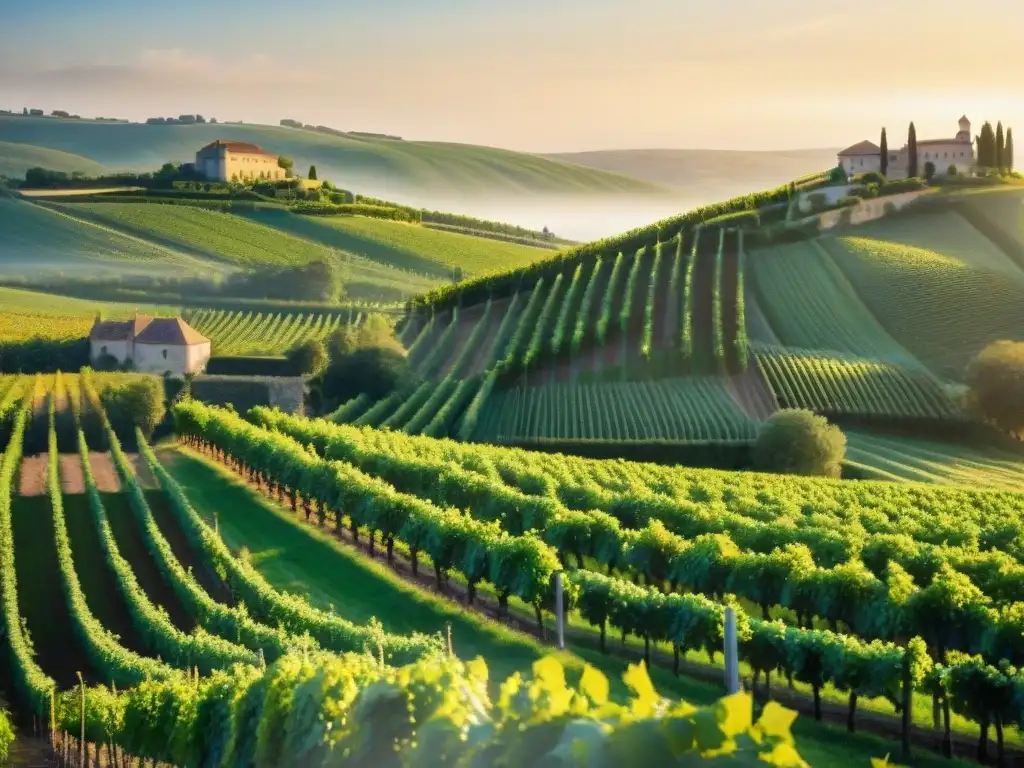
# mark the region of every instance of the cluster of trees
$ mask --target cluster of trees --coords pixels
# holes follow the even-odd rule
[[[180,125],[203,124],[208,122],[215,125],[217,121],[215,117],[208,120],[201,115],[197,114],[192,115],[180,115],[176,118],[172,117],[151,117],[146,120],[146,124],[151,125]]]
[[[289,352],[289,358],[297,365],[308,364],[315,375],[310,382],[310,403],[317,412],[330,412],[341,404],[363,395],[376,402],[398,390],[410,387],[414,377],[401,342],[395,337],[394,330],[383,316],[374,314],[358,327],[346,326],[333,331],[327,338],[323,350],[315,350],[308,344]]]
[[[977,148],[977,163],[979,167],[995,169],[1002,171],[1012,171],[1014,165],[1012,128],[1007,128],[1005,132],[1001,120],[994,131],[990,122],[985,122],[976,140]]]
[[[320,125],[305,124],[301,121],[292,119],[280,119],[279,124],[283,127],[302,129],[337,136],[353,136],[369,138],[378,138],[402,141],[402,137],[394,135],[370,132],[356,131],[344,131],[326,126]]]
[[[65,172],[38,167],[31,168],[26,171],[22,187],[27,188],[47,189],[64,188],[83,188],[113,186],[139,186],[149,188],[173,188],[177,182],[188,182],[201,183],[206,180],[196,169],[194,164],[179,164],[167,162],[154,172],[142,172],[122,171],[92,177],[80,171]]]

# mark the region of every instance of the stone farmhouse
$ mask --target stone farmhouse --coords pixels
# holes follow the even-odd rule
[[[285,178],[285,171],[278,166],[278,156],[268,152],[254,144],[218,139],[199,150],[196,154],[195,166],[197,171],[211,181],[229,182],[233,180],[248,180],[264,178],[276,180]]]
[[[211,355],[211,342],[192,328],[179,317],[171,318],[160,318],[136,314],[133,319],[122,321],[104,321],[97,318],[89,335],[91,359],[95,363],[105,356],[112,356],[120,365],[130,361],[136,371],[176,376],[203,371]]]
[[[955,167],[958,175],[974,173],[975,157],[971,133],[971,122],[964,115],[959,121],[959,130],[954,138],[917,140],[917,166],[919,175],[923,175],[926,163],[931,162],[935,168],[936,175],[945,175],[951,166]],[[839,165],[849,174],[881,170],[880,148],[870,141],[865,140],[846,149],[838,154]],[[904,145],[899,151],[889,150],[887,178],[906,178],[909,164],[908,146]]]

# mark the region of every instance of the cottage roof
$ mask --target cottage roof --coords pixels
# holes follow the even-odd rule
[[[135,343],[174,345],[187,346],[205,343],[210,341],[178,317],[173,318],[153,318],[135,337]]]
[[[870,141],[866,140],[845,149],[837,154],[841,157],[861,155],[876,155],[880,154],[880,148]]]
[[[145,315],[136,315],[133,319],[124,321],[96,320],[88,338],[94,341],[134,341],[138,343],[186,346],[205,343],[209,341],[180,318],[157,318]]]
[[[224,149],[231,153],[276,156],[271,153],[267,152],[257,145],[250,143],[221,139],[218,139],[199,150],[198,154],[202,155],[215,152],[220,149]]]
[[[97,320],[91,330],[89,338],[96,341],[126,341],[132,339],[132,325],[131,321],[105,321]]]

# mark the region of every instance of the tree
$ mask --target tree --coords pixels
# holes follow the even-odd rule
[[[310,180],[317,180],[317,173],[315,165],[311,165],[308,174],[307,178]]]
[[[1007,171],[1012,172],[1014,167],[1013,146],[1013,139],[1012,128],[1007,128],[1005,141],[1004,156],[1004,164]]]
[[[996,141],[995,133],[990,123],[986,122],[982,127],[981,132],[977,140],[978,148],[977,152],[978,156],[978,165],[983,168],[990,168],[994,167],[996,159],[996,149],[995,145]]]
[[[379,399],[411,384],[413,375],[404,351],[391,326],[382,315],[373,314],[358,328],[346,327],[337,329],[328,336],[326,343],[328,364],[311,382],[311,389],[316,392],[320,403],[326,406],[337,405],[361,394],[366,394],[373,399]]]
[[[994,161],[993,166],[1001,171],[1004,167],[1004,131],[1001,121],[997,123],[994,146]]]
[[[112,425],[122,435],[128,435],[137,425],[148,440],[155,428],[163,419],[166,412],[165,403],[165,392],[163,383],[158,377],[146,376],[121,385],[109,387],[101,393],[100,398]]]
[[[927,161],[924,166],[924,175],[926,180],[931,181],[934,177],[936,173],[936,168],[935,164],[931,161]]]
[[[908,155],[908,168],[907,173],[909,179],[918,176],[918,158],[916,128],[912,121],[909,126],[907,147]]]
[[[294,162],[292,158],[285,156],[278,156],[278,167],[284,170],[286,176],[291,176],[294,165]]]
[[[954,177],[958,174],[957,168],[955,164],[951,164],[947,169],[946,174],[950,177]]]
[[[292,346],[287,352],[285,356],[292,371],[297,375],[315,375],[323,369],[327,362],[327,354],[324,344],[319,340],[311,338]]]
[[[1024,388],[1021,384],[1024,379],[1024,342],[1004,341],[995,342],[986,347],[969,365],[966,372],[965,381],[968,387],[967,403],[969,408],[980,417],[1016,435],[1024,435]]]
[[[752,460],[754,467],[760,470],[785,473],[839,477],[842,462],[845,456],[846,440],[840,428],[829,424],[825,418],[806,410],[798,409],[785,409],[777,412],[762,426],[753,447]]]
[[[888,149],[886,129],[883,127],[881,131],[880,148],[880,171],[883,175],[887,175],[888,171]]]

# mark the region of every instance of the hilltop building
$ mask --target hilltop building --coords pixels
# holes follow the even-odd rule
[[[91,359],[95,363],[105,356],[112,356],[120,365],[130,361],[136,371],[177,376],[203,371],[211,354],[211,342],[192,328],[179,317],[171,318],[159,318],[136,314],[133,319],[124,321],[102,321],[98,317],[89,335]]]
[[[971,122],[964,115],[959,121],[959,130],[953,138],[917,140],[917,168],[920,175],[924,174],[925,163],[934,163],[936,175],[945,175],[951,166],[955,167],[958,175],[974,173],[975,157],[971,134]],[[838,162],[848,174],[881,170],[880,148],[872,142],[865,140],[838,153]],[[887,178],[906,178],[909,162],[909,153],[906,144],[899,151],[889,151]]]
[[[198,172],[210,180],[226,182],[234,180],[250,180],[263,178],[274,179],[285,179],[285,171],[278,166],[278,156],[268,152],[254,144],[218,139],[199,150],[196,154],[195,166]]]

